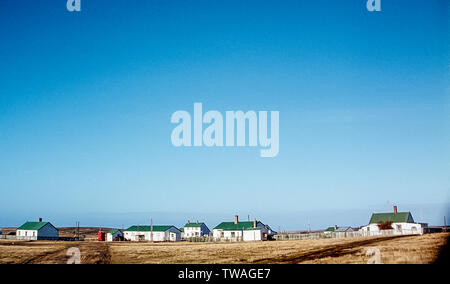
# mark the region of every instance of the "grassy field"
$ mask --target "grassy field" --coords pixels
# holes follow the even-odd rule
[[[366,263],[369,258],[366,254],[367,248],[376,247],[381,251],[381,263],[432,263],[435,259],[449,234],[431,234],[420,236],[384,237],[290,241],[256,242],[252,243],[133,243],[128,242],[116,243],[101,243],[93,241],[71,243],[61,242],[36,242],[0,241],[0,264],[7,263],[66,263],[68,257],[66,253],[68,248],[73,247],[79,248],[81,252],[81,262],[87,264],[110,263],[162,263],[195,264],[213,263],[236,264],[240,263],[249,264],[278,263]]]

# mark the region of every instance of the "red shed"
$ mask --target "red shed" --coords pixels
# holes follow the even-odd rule
[[[101,242],[105,241],[106,237],[106,233],[102,231],[99,231],[98,234],[98,241],[102,241]]]

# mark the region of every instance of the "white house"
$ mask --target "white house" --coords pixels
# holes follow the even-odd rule
[[[168,241],[175,242],[181,240],[181,231],[174,226],[132,226],[124,231],[124,239],[131,241],[146,241],[163,242]]]
[[[124,235],[123,234],[120,230],[115,229],[108,231],[106,241],[111,242],[115,241],[115,240],[123,238]]]
[[[183,238],[187,239],[189,238],[198,237],[209,236],[210,232],[209,228],[207,226],[205,223],[201,223],[197,221],[196,223],[191,223],[189,220],[185,225],[183,231]]]
[[[224,241],[228,240],[233,241],[262,241],[267,240],[273,237],[276,233],[268,226],[259,221],[256,220],[252,222],[239,222],[238,217],[239,216],[235,216],[235,222],[223,222],[217,226],[213,230],[213,237],[218,241]]]
[[[411,213],[409,212],[397,212],[397,208],[395,205],[393,213],[374,213],[368,225],[361,228],[360,231],[365,235],[382,235],[386,233],[402,235],[407,234],[423,234],[424,229],[428,226],[425,224],[415,223]]]
[[[57,228],[53,226],[50,222],[42,222],[42,219],[39,219],[39,222],[27,222],[21,226],[17,229],[16,234],[17,239],[34,240],[58,240],[59,236],[59,232]]]

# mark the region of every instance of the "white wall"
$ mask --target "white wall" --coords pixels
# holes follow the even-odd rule
[[[38,231],[36,230],[17,230],[16,235],[20,237],[27,237],[37,239],[38,233]]]
[[[263,240],[263,235],[262,230],[245,230],[247,231],[243,231],[244,241],[259,241]]]
[[[213,237],[217,239],[237,239],[242,237],[243,235],[243,231],[241,230],[232,231],[226,230],[214,229],[213,232]]]

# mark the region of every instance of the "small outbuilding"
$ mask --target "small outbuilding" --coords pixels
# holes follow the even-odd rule
[[[119,241],[123,240],[124,235],[123,234],[120,230],[116,229],[113,229],[108,232],[106,237],[106,241],[111,242],[115,241]]]

